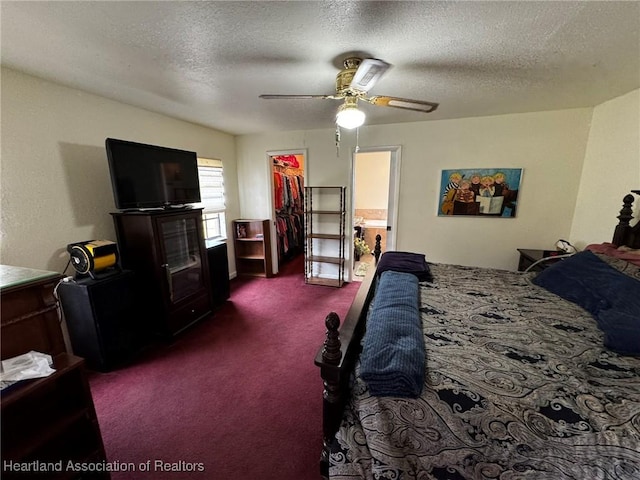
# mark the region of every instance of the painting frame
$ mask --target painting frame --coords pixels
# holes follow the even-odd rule
[[[515,218],[518,210],[518,196],[521,185],[523,173],[523,168],[460,168],[456,169],[443,169],[441,173],[438,207],[438,216],[443,217],[469,216],[480,217]]]

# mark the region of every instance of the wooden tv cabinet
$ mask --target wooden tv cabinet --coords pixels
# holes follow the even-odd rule
[[[135,272],[140,296],[139,302],[146,310],[143,320],[148,323],[143,328],[149,333],[170,339],[197,322],[209,316],[212,310],[209,269],[203,231],[201,208],[171,210],[120,212],[112,213],[123,267]]]

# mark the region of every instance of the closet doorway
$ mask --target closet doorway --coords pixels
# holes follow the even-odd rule
[[[354,249],[351,264],[351,280],[361,282],[369,269],[374,268],[374,258],[372,254],[375,246],[375,239],[377,235],[381,236],[381,248],[382,252],[395,249],[396,241],[396,229],[399,187],[400,155],[401,150],[399,146],[379,147],[361,148],[353,155],[352,176],[352,197],[353,241]]]
[[[306,165],[307,155],[306,149],[299,149],[295,150],[271,151],[267,154],[272,181],[273,217],[275,240],[272,244],[275,272],[279,272],[282,266],[288,263],[303,275],[304,271],[303,253],[304,249],[304,225],[303,221],[304,205],[304,173]]]

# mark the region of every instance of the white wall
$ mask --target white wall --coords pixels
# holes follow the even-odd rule
[[[270,181],[271,169],[266,152],[271,151],[294,150],[308,149],[305,167],[305,185],[319,186],[328,185],[344,185],[346,180],[350,178],[349,146],[340,150],[340,160],[336,162],[335,130],[293,131],[273,132],[237,137],[238,176],[239,180],[241,215],[246,218],[273,218],[272,181]]]
[[[2,221],[0,227],[0,263],[62,272],[68,261],[66,245],[73,242],[95,239],[116,239],[112,219],[109,213],[115,210],[104,143],[106,137],[111,137],[196,151],[200,156],[223,159],[229,219],[238,216],[239,208],[234,136],[133,107],[4,68],[2,72],[1,191]]]
[[[518,256],[516,248],[551,248],[557,239],[569,236],[589,131],[592,108],[439,121],[431,121],[364,127],[360,129],[360,147],[402,145],[397,250],[424,252],[430,261],[516,269]],[[283,132],[238,137],[239,187],[243,192],[241,202],[243,215],[269,217],[270,194],[266,174],[265,151],[307,147],[309,153],[305,183],[311,185],[350,185],[351,155],[355,146],[355,133],[343,132],[339,155],[336,151],[333,127],[322,130]],[[522,167],[524,171],[519,198],[518,216],[514,219],[501,218],[437,217],[437,210],[440,173],[443,168]]]
[[[640,189],[640,89],[604,103],[594,108],[591,131],[589,136],[574,219],[569,240],[580,249],[591,243],[610,242],[617,221],[616,216],[622,205],[622,198],[632,189]],[[635,198],[634,218],[640,218],[640,197]]]

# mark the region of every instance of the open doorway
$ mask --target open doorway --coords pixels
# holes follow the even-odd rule
[[[275,234],[275,240],[272,244],[275,272],[279,272],[282,265],[290,263],[303,274],[304,270],[304,264],[302,260],[304,248],[304,225],[303,221],[304,199],[304,176],[307,156],[306,149],[274,151],[267,152],[268,161],[271,169],[273,209],[272,211]]]
[[[400,147],[373,147],[359,149],[353,156],[352,182],[353,188],[352,210],[353,228],[353,242],[354,248],[351,265],[351,279],[355,281],[361,281],[369,270],[374,267],[374,258],[373,253],[377,234],[381,236],[381,251],[394,250],[396,241],[395,226],[397,217]]]

